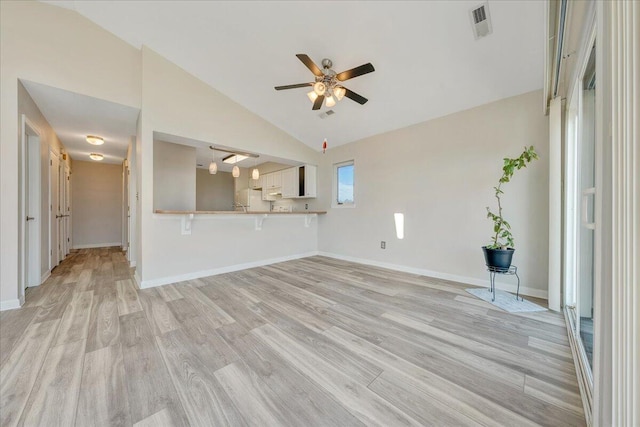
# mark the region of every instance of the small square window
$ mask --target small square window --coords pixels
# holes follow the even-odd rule
[[[335,180],[334,191],[334,206],[341,207],[351,207],[355,206],[354,187],[355,180],[354,179],[354,161],[350,161],[339,163],[334,165],[334,176]]]

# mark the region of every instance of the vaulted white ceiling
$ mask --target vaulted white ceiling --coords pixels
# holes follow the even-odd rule
[[[492,1],[488,2],[494,33],[476,41],[472,32],[469,10],[482,2],[472,1],[378,2],[339,2],[265,1],[261,2],[157,1],[78,1],[50,2],[76,11],[138,48],[144,44],[252,111],[315,149],[319,149],[324,138],[335,146],[504,98],[542,88],[543,82],[544,12],[546,1]],[[274,86],[313,81],[312,73],[294,56],[306,52],[319,66],[322,58],[330,58],[337,73],[371,61],[377,71],[345,82],[345,86],[370,100],[363,106],[345,98],[334,107],[335,115],[322,120],[318,115],[328,108],[313,112],[304,88],[275,92]]]

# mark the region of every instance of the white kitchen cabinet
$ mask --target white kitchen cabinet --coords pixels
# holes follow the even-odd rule
[[[255,180],[250,177],[249,180],[249,188],[254,189],[261,189],[263,186],[263,179],[264,175],[260,175],[259,179],[257,180]]]
[[[282,198],[294,198],[299,197],[298,172],[298,167],[293,167],[282,171]]]
[[[280,188],[282,185],[282,171],[279,171],[270,173],[264,175],[264,179],[263,186],[269,189]]]
[[[317,167],[312,165],[303,165],[282,171],[282,198],[315,198],[317,195]]]
[[[305,165],[300,167],[299,172],[299,189],[301,198],[315,198],[317,195],[317,167],[313,165]]]

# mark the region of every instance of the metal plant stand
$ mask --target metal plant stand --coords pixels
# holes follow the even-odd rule
[[[517,273],[517,266],[511,265],[508,269],[492,267],[487,265],[487,270],[490,274],[490,292],[492,292],[492,301],[495,301],[495,278],[496,274],[509,275],[515,275],[517,279],[517,286],[516,301],[520,300],[519,299],[519,291],[520,281],[519,277]],[[524,298],[520,298],[521,301],[524,301]]]

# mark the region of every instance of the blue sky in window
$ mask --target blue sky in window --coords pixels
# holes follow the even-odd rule
[[[354,180],[354,169],[353,165],[344,166],[338,167],[338,203],[352,203],[354,200],[353,192],[354,188],[353,184]]]

